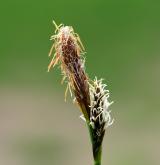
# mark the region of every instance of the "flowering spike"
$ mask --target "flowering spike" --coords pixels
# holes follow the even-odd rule
[[[57,64],[60,63],[61,69],[63,75],[68,78],[68,80],[69,86],[74,93],[76,98],[76,100],[82,111],[87,121],[90,117],[90,106],[89,108],[90,102],[89,89],[88,78],[85,72],[84,65],[85,61],[83,55],[84,54],[83,50],[84,48],[82,43],[78,34],[74,32],[74,29],[70,26],[59,25],[59,26],[54,22],[53,22],[56,28],[55,34],[50,38],[54,38],[54,43],[50,51],[49,55],[51,55],[53,50],[55,50],[55,54],[48,67],[48,71]]]
[[[73,28],[70,26],[65,26],[62,24],[58,25],[53,21],[56,29],[55,34],[51,36],[50,40],[53,40],[54,42],[50,50],[49,55],[50,57],[54,51],[55,52],[53,56],[51,61],[48,66],[48,71],[53,67],[59,63],[63,77],[61,84],[67,78],[67,87],[65,93],[65,102],[66,100],[68,89],[72,97],[72,92],[75,97],[73,100],[74,103],[78,104],[82,113],[80,117],[87,123],[89,130],[92,144],[94,160],[95,165],[101,165],[101,161],[102,143],[106,128],[113,124],[113,120],[110,115],[111,111],[109,111],[109,107],[113,102],[108,102],[109,94],[109,90],[104,89],[107,85],[102,83],[103,78],[99,80],[95,77],[94,81],[90,80],[85,72],[85,68],[84,47],[78,34],[74,32]]]
[[[105,89],[106,84],[102,84],[102,79],[98,80],[95,76],[95,80],[90,84],[90,106],[90,124],[92,135],[93,147],[93,151],[94,159],[97,160],[97,155],[99,155],[101,151],[101,147],[103,139],[105,133],[105,129],[109,126],[113,124],[113,119],[112,119],[110,114],[109,107],[113,102],[110,103],[108,100],[109,96],[109,91]]]
[[[96,129],[97,134],[102,134],[105,129],[105,125],[106,127],[112,124],[113,122],[110,115],[109,106],[114,102],[110,102],[108,101],[109,95],[109,91],[107,90],[105,90],[105,84],[102,84],[102,79],[98,80],[97,80],[96,76],[95,79],[92,84],[90,84],[90,118],[90,123],[93,127],[93,129]]]

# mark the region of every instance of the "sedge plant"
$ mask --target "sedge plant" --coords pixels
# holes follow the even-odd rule
[[[105,133],[106,128],[111,125],[112,125],[113,121],[110,114],[109,107],[113,102],[108,102],[109,94],[109,90],[105,89],[107,85],[102,83],[102,79],[97,79],[91,80],[85,71],[85,50],[83,45],[78,34],[74,32],[74,29],[70,26],[65,26],[61,24],[59,26],[53,21],[55,28],[55,33],[50,39],[54,41],[49,53],[49,56],[53,56],[48,66],[48,71],[56,65],[60,66],[63,77],[62,84],[66,78],[67,86],[65,93],[65,98],[68,90],[71,92],[71,96],[74,95],[74,101],[79,107],[82,113],[81,118],[86,122],[90,135],[92,146],[93,155],[94,161],[94,165],[101,165],[102,148],[102,144]]]

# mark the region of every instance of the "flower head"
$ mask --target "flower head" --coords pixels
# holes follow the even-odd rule
[[[109,106],[114,102],[110,102],[108,101],[109,95],[109,90],[107,90],[105,89],[106,85],[104,84],[102,84],[102,79],[99,80],[98,81],[96,77],[92,84],[90,84],[90,103],[90,124],[95,132],[97,136],[100,136],[104,134],[105,128],[113,124],[113,119],[111,119],[110,111],[109,110]]]
[[[114,102],[110,102],[108,101],[109,95],[109,91],[105,89],[106,85],[104,84],[102,84],[102,79],[99,80],[98,81],[96,77],[94,81],[90,83],[90,89],[89,87],[90,95],[90,127],[92,140],[93,154],[95,160],[97,160],[99,156],[98,156],[101,152],[101,148],[103,139],[105,132],[105,128],[111,125],[113,122],[110,115],[109,106]]]
[[[74,92],[76,100],[86,119],[89,119],[90,111],[89,105],[90,105],[89,87],[87,74],[85,73],[84,62],[85,64],[84,55],[84,48],[78,34],[76,34],[71,26],[66,26],[62,25],[58,26],[55,24],[56,28],[55,35],[51,36],[51,40],[55,40],[49,54],[50,57],[54,49],[55,53],[48,67],[48,71],[57,64],[59,63],[61,68],[62,74],[64,75],[63,79],[67,78],[68,80],[68,88],[72,91]]]
[[[105,129],[113,123],[113,119],[112,119],[110,114],[109,107],[113,102],[108,102],[109,95],[109,91],[105,89],[106,85],[102,83],[102,79],[98,80],[96,77],[94,81],[90,81],[85,71],[85,67],[84,66],[85,62],[84,57],[84,48],[82,43],[78,35],[71,26],[58,25],[54,22],[56,28],[55,33],[51,38],[54,42],[50,50],[49,55],[50,57],[54,51],[53,57],[48,67],[48,71],[53,67],[58,64],[60,65],[61,71],[63,75],[63,82],[67,77],[67,89],[70,89],[71,95],[73,91],[75,96],[75,100],[79,106],[83,114],[82,117],[86,122],[88,126],[90,133],[93,151],[94,160],[96,164],[100,164],[101,159],[102,143],[105,132]]]

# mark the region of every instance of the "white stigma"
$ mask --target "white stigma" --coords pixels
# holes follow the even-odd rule
[[[97,124],[101,125],[105,124],[105,128],[110,127],[108,126],[112,125],[114,120],[112,119],[110,114],[109,107],[113,102],[109,102],[108,100],[109,96],[109,91],[104,88],[108,85],[102,84],[102,79],[99,80],[98,81],[96,77],[93,83],[94,84],[90,84],[90,97],[91,101],[90,110],[91,111],[90,118],[90,123],[94,130],[95,127],[95,123],[99,123]]]

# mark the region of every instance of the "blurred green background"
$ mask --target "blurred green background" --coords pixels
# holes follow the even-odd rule
[[[104,140],[103,153],[103,165],[160,165],[160,104],[159,100],[160,96],[160,1],[132,0],[113,0],[76,0],[61,1],[56,0],[36,1],[16,0],[12,1],[1,1],[0,10],[0,121],[0,164],[7,165],[74,165],[91,164],[92,160],[91,148],[88,133],[84,123],[79,118],[80,113],[70,99],[65,104],[64,99],[65,85],[61,86],[60,83],[61,79],[60,70],[56,69],[47,74],[47,66],[50,60],[47,56],[52,43],[49,39],[55,29],[52,23],[53,18],[59,24],[72,25],[81,38],[86,49],[86,70],[92,79],[95,75],[99,78],[104,78],[111,93],[111,100],[115,101],[111,108],[112,115],[115,119],[114,125],[108,129]]]

